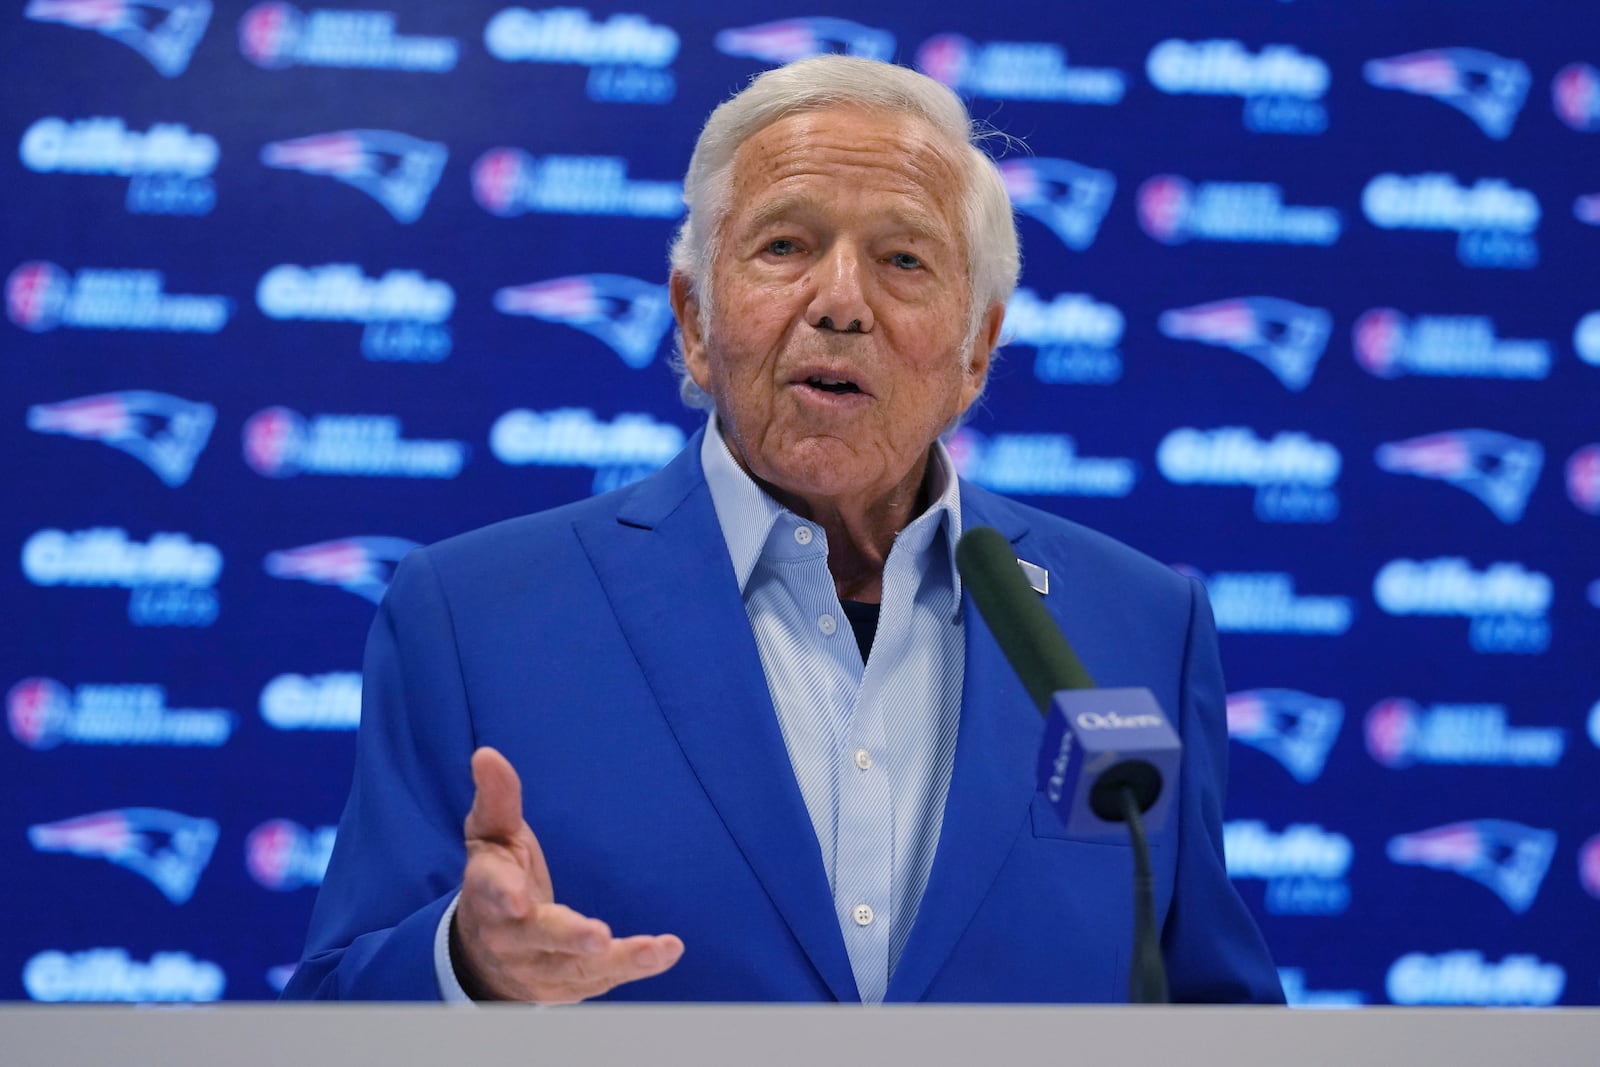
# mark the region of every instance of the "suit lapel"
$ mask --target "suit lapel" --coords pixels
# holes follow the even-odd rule
[[[614,520],[583,524],[576,528],[626,638],[683,753],[728,830],[801,947],[839,1001],[859,1001],[814,831],[794,776],[711,500],[700,470],[698,434],[666,470],[639,485]]]

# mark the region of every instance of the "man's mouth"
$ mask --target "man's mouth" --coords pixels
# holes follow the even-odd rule
[[[806,384],[814,388],[837,395],[862,392],[855,382],[845,379],[813,376],[806,379]]]

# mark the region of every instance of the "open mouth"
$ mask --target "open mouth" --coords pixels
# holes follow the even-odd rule
[[[813,376],[806,379],[806,384],[813,388],[837,395],[861,393],[860,387],[853,382],[848,380]]]

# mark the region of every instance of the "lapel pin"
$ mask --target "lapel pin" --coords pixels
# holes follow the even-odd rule
[[[1017,562],[1024,574],[1031,588],[1042,595],[1047,595],[1049,590],[1049,579],[1048,572],[1042,567],[1019,558]]]

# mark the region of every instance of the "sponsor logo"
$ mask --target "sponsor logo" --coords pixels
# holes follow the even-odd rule
[[[1482,50],[1466,48],[1442,48],[1371,60],[1362,66],[1364,79],[1374,87],[1400,90],[1435,99],[1466,114],[1488,137],[1502,141],[1509,135],[1522,108],[1531,79],[1527,66],[1519,60],[1504,58]]]
[[[1566,982],[1566,971],[1558,964],[1544,962],[1532,954],[1508,955],[1500,963],[1488,963],[1480,951],[1460,950],[1439,954],[1409,953],[1394,961],[1386,975],[1386,992],[1390,1002],[1400,1005],[1462,1005],[1547,1007],[1558,1003]]]
[[[1157,448],[1156,459],[1163,476],[1175,484],[1244,485],[1256,488],[1255,513],[1263,521],[1294,522],[1330,522],[1338,515],[1338,499],[1333,489],[1343,462],[1337,447],[1299,432],[1278,432],[1269,443],[1258,437],[1248,427],[1227,427],[1206,431],[1182,426],[1167,433]]]
[[[1565,467],[1565,481],[1568,495],[1573,504],[1586,513],[1600,516],[1600,444],[1590,444],[1579,448],[1569,458]]]
[[[1592,311],[1582,317],[1575,328],[1573,342],[1577,354],[1582,361],[1593,366],[1600,366],[1600,311]]]
[[[157,533],[146,543],[131,542],[122,528],[99,527],[70,533],[57,529],[41,529],[29,537],[22,548],[21,563],[24,575],[36,586],[121,587],[130,589],[128,615],[134,626],[210,626],[220,611],[214,586],[223,566],[223,557],[215,545],[193,542],[183,533]]]
[[[437,362],[449,356],[453,345],[448,322],[457,297],[451,285],[410,270],[388,270],[380,278],[368,277],[358,265],[335,263],[314,267],[280,264],[269,269],[258,282],[255,301],[262,312],[274,320],[345,321],[363,324],[361,350],[367,359],[376,361]]]
[[[785,19],[746,27],[724,29],[715,34],[714,45],[719,52],[733,57],[750,58],[777,65],[822,54],[839,53],[886,61],[894,59],[895,39],[892,33],[840,18],[813,17]]]
[[[1600,69],[1586,63],[1574,63],[1560,69],[1552,81],[1551,90],[1554,109],[1559,119],[1573,129],[1582,132],[1600,132]]]
[[[450,440],[406,440],[401,435],[401,422],[396,416],[317,414],[308,419],[285,407],[271,407],[253,414],[243,426],[243,454],[248,465],[260,475],[282,478],[301,474],[371,477],[454,478],[459,474],[470,450],[464,442]]]
[[[334,178],[372,197],[400,223],[414,223],[422,214],[444,168],[448,153],[445,145],[421,140],[399,132],[379,130],[347,130],[270,143],[261,148],[261,162],[269,167]]]
[[[154,684],[83,684],[72,690],[50,678],[32,677],[16,683],[7,694],[7,715],[11,732],[18,741],[36,750],[51,749],[62,743],[98,745],[158,745],[215,747],[227,742],[235,726],[235,715],[226,709],[167,708],[165,688]]]
[[[182,74],[207,27],[212,11],[210,0],[30,0],[23,15],[30,20],[61,24],[80,29],[92,30],[119,42],[139,53],[162,75],[171,78]]]
[[[1593,897],[1600,899],[1600,833],[1589,839],[1580,849],[1578,858],[1580,881],[1585,891]]]
[[[605,102],[665,104],[674,97],[676,86],[673,74],[667,68],[679,52],[680,38],[674,30],[638,14],[613,14],[602,23],[594,21],[586,9],[565,7],[534,11],[514,6],[496,13],[486,25],[484,40],[490,54],[503,61],[589,66],[587,92],[592,101]]]
[[[1122,360],[1118,347],[1124,334],[1125,319],[1119,308],[1079,293],[1059,293],[1047,304],[1033,289],[1018,288],[1008,303],[1002,333],[1005,345],[1028,345],[1037,348],[1034,370],[1037,379],[1048,384],[1112,384],[1122,376]]]
[[[1461,557],[1441,557],[1425,561],[1397,559],[1385,564],[1374,578],[1373,595],[1380,609],[1393,616],[1463,616],[1470,619],[1469,643],[1476,652],[1536,654],[1546,651],[1550,636],[1548,613],[1554,589],[1550,577],[1513,562],[1496,562],[1480,573]]]
[[[1480,179],[1468,189],[1449,173],[1427,173],[1409,176],[1383,172],[1369,180],[1362,192],[1362,209],[1369,223],[1383,230],[1402,229],[1457,232],[1457,259],[1466,267],[1530,269],[1538,264],[1538,247],[1534,235],[1543,212],[1536,196],[1529,190],[1518,188],[1503,179]]]
[[[319,675],[283,674],[274,677],[263,687],[259,700],[259,710],[263,720],[277,730],[353,730],[358,726],[361,712],[362,675],[358,672],[333,672]]]
[[[167,294],[163,273],[155,270],[84,268],[71,275],[58,265],[43,260],[22,263],[9,274],[6,284],[6,309],[12,323],[35,334],[56,328],[215,333],[225,325],[231,313],[232,302],[224,296]]]
[[[186,483],[216,421],[213,406],[155,392],[138,390],[94,395],[53,403],[30,405],[26,421],[30,430],[102,443],[127,453],[146,465],[166,485],[175,488]]]
[[[609,423],[601,421],[587,408],[565,408],[542,412],[514,408],[497,418],[490,431],[490,449],[500,461],[511,466],[531,465],[593,467],[595,493],[629,484],[662,467],[682,449],[686,438],[681,428],[644,413],[620,413]]]
[[[1137,715],[1125,716],[1113,711],[1104,714],[1092,712],[1080,713],[1075,720],[1078,727],[1085,730],[1122,729],[1143,729],[1158,728],[1167,724],[1160,715]]]
[[[435,73],[453,71],[459,58],[459,43],[452,38],[397,35],[395,13],[387,11],[337,10],[314,10],[307,14],[292,5],[274,0],[252,6],[242,17],[237,31],[240,53],[260,68],[281,70],[295,65],[358,69],[380,69]]]
[[[1146,72],[1152,84],[1162,93],[1244,97],[1243,123],[1253,132],[1274,133],[1321,134],[1327,127],[1327,115],[1322,102],[1331,80],[1326,62],[1286,45],[1266,45],[1259,54],[1252,54],[1240,41],[1225,39],[1198,41],[1168,39],[1156,44],[1146,59]]]
[[[1132,458],[1079,456],[1075,439],[1069,435],[1016,433],[985,436],[965,427],[952,432],[946,443],[959,476],[995,491],[1028,495],[1118,498],[1129,495],[1138,477],[1138,465]]]
[[[1290,391],[1302,391],[1308,384],[1325,349],[1331,329],[1331,314],[1326,310],[1297,304],[1280,298],[1255,296],[1229,299],[1162,312],[1156,326],[1168,338],[1193,341],[1233,350],[1262,364]]]
[[[1375,454],[1376,466],[1387,472],[1439,480],[1471,494],[1485,504],[1500,520],[1508,524],[1520,521],[1543,464],[1543,447],[1536,441],[1519,439],[1503,433],[1479,428],[1437,433],[1380,445]]]
[[[1496,894],[1514,913],[1525,913],[1536,899],[1557,844],[1557,833],[1505,820],[1481,819],[1451,824],[1391,838],[1385,851],[1393,863],[1453,872],[1481,884]]]
[[[1165,244],[1179,244],[1189,240],[1328,246],[1337,241],[1343,227],[1338,210],[1330,207],[1286,206],[1282,186],[1263,182],[1203,182],[1197,187],[1178,175],[1158,175],[1144,181],[1137,194],[1137,209],[1140,225],[1149,236]]]
[[[245,844],[247,870],[256,883],[273,891],[290,891],[304,887],[321,885],[335,841],[337,827],[325,826],[312,830],[286,819],[274,819],[261,824],[249,833]]]
[[[25,167],[40,174],[62,173],[117,176],[130,178],[125,204],[131,214],[205,215],[215,207],[216,194],[210,178],[220,157],[216,140],[207,134],[193,133],[183,124],[157,123],[144,133],[129,130],[121,117],[98,117],[69,121],[55,116],[37,119],[24,133],[18,151]]]
[[[316,543],[272,552],[265,557],[264,564],[267,573],[273,577],[336,586],[375,603],[381,601],[392,575],[393,568],[417,543],[403,538],[375,536],[356,536]]]
[[[1297,594],[1293,576],[1283,572],[1220,572],[1207,576],[1189,567],[1179,567],[1180,572],[1195,577],[1206,585],[1219,632],[1299,634],[1326,636],[1340,636],[1350,628],[1354,614],[1354,605],[1349,597]]]
[[[1548,376],[1553,359],[1548,341],[1504,339],[1497,337],[1493,320],[1486,316],[1421,315],[1411,319],[1391,307],[1368,310],[1357,321],[1352,332],[1357,363],[1374,376],[1391,379],[1404,374],[1445,377],[1541,380]]]
[[[478,159],[471,172],[474,197],[482,208],[503,218],[530,212],[551,214],[604,215],[675,219],[684,212],[682,183],[674,181],[647,181],[630,179],[627,174],[628,161],[622,157],[551,155],[536,159],[518,148],[493,148]]]
[[[611,348],[630,368],[641,369],[652,363],[673,319],[666,285],[646,282],[632,277],[609,274],[583,274],[501,289],[494,294],[494,307],[503,314],[524,315],[572,327],[593,336]]]
[[[1363,1006],[1366,1002],[1365,994],[1358,990],[1330,990],[1312,989],[1308,987],[1304,969],[1279,966],[1278,973],[1288,1006],[1300,1008],[1346,1008]]]
[[[998,167],[1011,202],[1015,209],[1043,224],[1072,251],[1084,251],[1093,243],[1114,195],[1117,180],[1111,172],[1092,168],[1064,159],[1029,158],[1004,161]]]
[[[1229,737],[1264,753],[1276,760],[1300,783],[1305,784],[1319,779],[1342,724],[1345,709],[1339,701],[1294,690],[1269,688],[1230,693],[1226,699],[1226,712]]]
[[[1510,727],[1507,722],[1507,708],[1494,704],[1436,704],[1425,708],[1406,698],[1389,698],[1373,706],[1366,715],[1364,727],[1367,750],[1375,761],[1394,770],[1419,765],[1554,766],[1562,757],[1565,746],[1564,730],[1557,728]]]
[[[39,1002],[213,1002],[221,999],[226,983],[226,975],[218,964],[198,959],[185,952],[155,952],[147,962],[133,960],[125,948],[101,947],[70,953],[52,949],[35,954],[24,964],[22,980],[29,999]]]
[[[1126,78],[1121,71],[1110,68],[1068,66],[1066,51],[1058,44],[1043,42],[996,42],[979,44],[959,34],[945,33],[929,38],[916,50],[915,65],[921,71],[962,95],[1004,100],[1050,101],[1084,104],[1111,105],[1120,102],[1126,91]]]
[[[1236,820],[1224,824],[1224,849],[1229,878],[1234,880],[1251,879],[1265,881],[1264,905],[1268,913],[1284,915],[1336,915],[1348,910],[1350,895],[1347,877],[1354,855],[1349,837],[1315,824],[1293,824],[1276,834],[1258,820]]]
[[[218,836],[218,827],[214,821],[153,808],[130,808],[105,811],[28,828],[29,841],[37,851],[65,853],[90,858],[98,858],[128,869],[150,881],[173,905],[182,905],[192,897],[200,876],[210,859]]]

